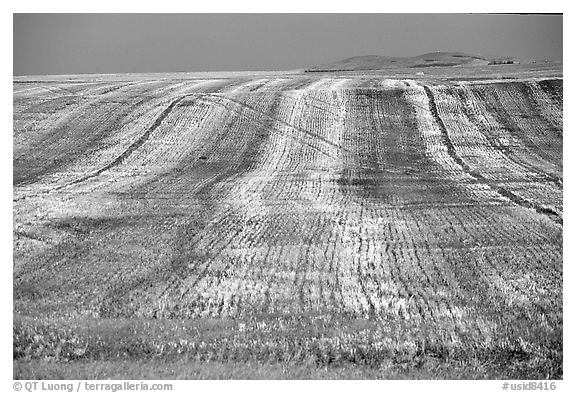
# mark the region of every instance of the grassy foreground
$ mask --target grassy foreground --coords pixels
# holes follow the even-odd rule
[[[502,379],[562,379],[562,334],[541,336],[539,348],[522,348],[521,340],[513,342],[507,337],[494,338],[491,345],[481,347],[473,336],[466,342],[454,343],[448,338],[430,341],[429,326],[422,325],[422,340],[404,331],[400,325],[365,320],[347,321],[314,317],[293,319],[283,318],[262,320],[249,324],[233,320],[204,320],[186,321],[131,319],[95,319],[39,318],[16,316],[14,327],[14,379]]]

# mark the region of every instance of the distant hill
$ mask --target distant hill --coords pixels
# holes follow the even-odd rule
[[[433,52],[411,57],[392,57],[376,55],[356,56],[332,63],[311,67],[305,71],[310,72],[344,71],[365,70],[375,70],[397,68],[419,68],[455,66],[470,66],[496,64],[515,64],[529,62],[521,59],[510,57],[486,56],[473,55],[459,52]]]

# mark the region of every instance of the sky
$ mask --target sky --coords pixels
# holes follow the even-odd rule
[[[13,14],[13,75],[153,72],[276,70],[300,69],[362,55],[411,56],[437,51],[454,51],[542,60],[562,60],[562,15],[414,14]]]

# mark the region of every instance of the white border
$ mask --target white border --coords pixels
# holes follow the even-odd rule
[[[69,0],[53,0],[49,1],[35,0],[19,1],[11,0],[11,12],[57,13],[62,12],[78,12],[82,13],[101,12],[109,12],[146,13],[150,12],[161,13],[183,12],[198,13],[214,12],[235,13],[259,12],[282,13],[292,12],[297,13],[443,13],[516,13],[520,12],[541,13],[557,13],[566,8],[563,1],[554,0],[542,1],[534,0],[516,1],[486,0],[470,2],[438,0],[434,1],[415,0],[390,2],[367,0],[294,0],[278,2],[259,0],[245,0],[241,1],[229,0],[205,1],[198,2],[181,0],[160,2],[145,0],[141,1],[103,0],[91,2],[81,2]]]
[[[522,11],[545,13],[564,12],[564,64],[572,65],[573,56],[567,45],[568,37],[574,37],[574,26],[571,8],[561,1],[532,1],[504,2],[500,0],[484,0],[472,3],[451,1],[419,1],[390,2],[365,0],[331,1],[292,0],[279,3],[260,1],[244,1],[222,0],[210,2],[200,2],[168,1],[164,2],[140,1],[102,0],[94,2],[28,0],[4,4],[0,22],[4,52],[9,52],[12,59],[12,13],[95,12],[155,12],[159,13],[208,12],[244,13],[248,12],[343,13],[452,13],[480,13],[485,12],[512,13]],[[1,304],[6,323],[2,324],[0,345],[2,386],[4,391],[12,391],[12,240],[12,137],[12,61],[4,60],[3,65],[2,123],[4,130],[0,147],[2,186],[2,219],[1,233],[2,261],[7,267],[7,272],[1,275],[1,285],[3,289]],[[219,389],[237,392],[269,392],[271,388],[283,393],[296,389],[308,391],[327,389],[340,391],[357,390],[372,390],[381,392],[414,389],[419,391],[458,392],[501,392],[501,382],[497,381],[253,381],[175,381],[175,391],[199,391]],[[574,340],[571,333],[575,331],[571,301],[575,295],[572,282],[574,275],[574,243],[573,205],[574,195],[573,178],[574,160],[571,156],[571,147],[575,146],[574,134],[570,132],[574,123],[573,113],[569,110],[565,112],[564,126],[565,132],[564,149],[564,237],[565,241],[564,266],[564,360],[564,381],[558,381],[556,392],[575,391],[573,367],[574,363]],[[566,108],[572,108],[574,85],[567,66],[564,78],[564,100]]]

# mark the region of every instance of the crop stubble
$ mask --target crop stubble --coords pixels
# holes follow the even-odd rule
[[[465,364],[481,375],[559,377],[562,370],[562,80],[532,78],[526,81],[430,83],[420,81],[349,77],[282,77],[207,80],[14,84],[14,272],[15,358],[25,362],[44,357],[65,357],[47,343],[39,351],[30,331],[75,331],[76,345],[87,347],[75,360],[120,356],[163,356],[167,354],[225,361],[251,360],[275,362],[311,360],[321,365],[351,363],[392,368],[408,364]],[[165,320],[171,334],[137,342],[144,350],[131,352],[97,330],[110,319],[128,323],[135,332]],[[208,322],[214,325],[212,333],[194,326]]]

